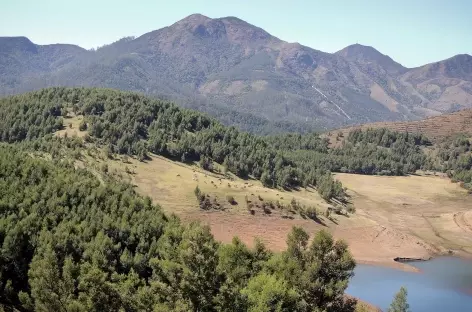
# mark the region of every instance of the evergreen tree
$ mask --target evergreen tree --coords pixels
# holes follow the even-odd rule
[[[288,282],[274,275],[270,275],[266,273],[262,273],[252,278],[241,292],[247,299],[248,305],[247,311],[252,312],[288,312],[305,311],[305,308],[300,300],[299,296],[295,290],[289,286]]]
[[[405,287],[401,287],[399,291],[395,296],[388,310],[388,312],[409,312],[411,311],[407,302],[407,290]]]

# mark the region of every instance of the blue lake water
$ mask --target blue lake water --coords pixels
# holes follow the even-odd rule
[[[352,279],[346,292],[351,295],[359,298],[380,307],[383,311],[387,310],[396,292],[404,285],[408,291],[408,300],[412,312],[442,312],[446,311],[457,312],[472,312],[472,261],[451,257],[440,257],[429,261],[421,262],[413,262],[409,264],[421,269],[421,273],[406,272],[393,269],[375,266],[358,264],[355,270],[355,275]]]

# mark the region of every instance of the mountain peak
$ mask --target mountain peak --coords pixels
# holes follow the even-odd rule
[[[450,58],[423,66],[427,70],[430,75],[435,75],[439,74],[446,77],[457,78],[463,78],[472,79],[472,56],[468,54],[459,54]]]
[[[18,36],[20,37],[0,37],[0,52],[4,52],[4,53],[16,51],[21,51],[25,52],[36,53],[37,51],[37,46],[26,37],[22,36]]]
[[[380,57],[386,55],[384,55],[374,48],[373,47],[360,44],[356,43],[348,46],[337,52],[335,53],[349,59],[355,60],[364,59],[372,59]]]
[[[207,22],[211,20],[213,20],[212,19],[204,15],[197,13],[195,13],[184,18],[177,22],[176,24],[193,24],[195,25]]]
[[[466,54],[458,54],[448,59],[445,61],[452,60],[460,62],[471,62],[472,60],[472,55]]]
[[[373,47],[360,44],[356,43],[357,44],[350,45],[339,51],[335,53],[345,58],[350,61],[360,63],[375,63],[384,68],[388,73],[395,74],[402,73],[406,68],[401,65],[388,56],[383,54],[374,48]]]
[[[236,17],[231,16],[213,19],[198,13],[188,16],[172,25],[169,29],[172,31],[172,35],[178,35],[183,30],[187,31],[200,38],[225,38],[232,42],[245,42],[247,43],[255,41],[268,39],[272,37],[264,30]]]

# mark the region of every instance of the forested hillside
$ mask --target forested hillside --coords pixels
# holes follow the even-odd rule
[[[347,200],[345,190],[330,172],[391,175],[405,175],[420,169],[442,170],[470,188],[472,157],[470,139],[454,138],[433,146],[425,136],[382,129],[356,130],[345,136],[340,134],[334,146],[317,134],[287,134],[275,136],[257,136],[228,127],[201,113],[181,108],[169,102],[148,98],[139,94],[105,89],[77,88],[50,88],[35,92],[0,99],[0,277],[0,303],[5,310],[36,311],[353,311],[356,302],[345,299],[344,292],[355,265],[345,243],[333,239],[328,233],[320,231],[309,244],[309,234],[295,227],[287,239],[287,249],[280,254],[273,254],[258,241],[251,250],[236,238],[229,246],[215,241],[208,228],[194,223],[182,224],[177,217],[165,215],[157,205],[137,193],[131,185],[119,180],[105,168],[99,173],[79,162],[89,148],[98,148],[106,154],[124,154],[146,162],[151,152],[177,161],[198,163],[205,170],[231,174],[247,179],[258,179],[267,187],[291,189],[314,186],[325,200]],[[79,127],[86,135],[81,138],[60,138],[53,136],[71,116],[84,116]]]
[[[461,182],[462,186],[472,191],[472,146],[471,139],[466,136],[459,136],[446,139],[436,145],[437,146],[429,160],[427,167],[434,170],[438,170],[443,172],[447,172],[452,181],[457,182]]]
[[[339,151],[344,150],[346,145],[356,142],[362,146],[361,150],[367,154],[372,145],[364,143],[373,143],[378,146],[389,149],[382,152],[394,151],[399,158],[392,163],[392,170],[399,163],[407,164],[404,172],[414,172],[413,168],[422,169],[446,173],[455,182],[460,182],[465,189],[472,190],[472,140],[469,126],[463,127],[471,123],[470,111],[461,112],[429,119],[422,122],[425,127],[418,127],[419,122],[401,123],[384,123],[386,128],[382,128],[380,124],[373,124],[371,129],[368,124],[360,127],[342,129],[338,131],[330,132],[326,137],[332,146],[344,145],[343,149],[333,149]],[[395,138],[401,138],[418,147],[414,149],[404,149],[401,144],[391,144]],[[441,133],[442,121],[448,120],[448,130]],[[368,173],[370,166],[362,170],[357,169],[349,172]],[[345,171],[338,168],[331,169],[335,171]],[[379,168],[377,163],[373,168]]]
[[[260,179],[265,186],[288,188],[311,185],[316,187],[326,201],[333,197],[343,200],[345,196],[341,183],[333,180],[330,172],[335,171],[369,174],[403,175],[419,169],[425,159],[418,145],[425,144],[425,140],[414,135],[402,134],[380,130],[364,136],[353,135],[338,148],[328,148],[328,141],[315,134],[300,135],[296,134],[266,137],[257,136],[223,125],[214,119],[198,112],[180,108],[171,103],[146,97],[138,94],[104,89],[74,88],[52,88],[0,100],[0,118],[4,121],[0,125],[0,138],[7,142],[30,140],[58,130],[69,111],[85,116],[80,128],[89,132],[85,140],[105,146],[113,153],[133,155],[144,161],[150,152],[184,162],[199,161],[205,169],[215,170],[213,163],[221,164],[223,172],[228,171],[240,177]]]
[[[345,243],[335,240],[326,232],[318,232],[310,244],[308,233],[295,227],[287,239],[287,250],[280,254],[272,254],[258,241],[253,249],[248,248],[236,238],[228,246],[215,241],[208,228],[194,223],[183,226],[177,217],[164,215],[158,206],[152,204],[150,199],[139,197],[130,185],[108,179],[103,183],[86,169],[75,169],[71,162],[59,157],[48,160],[26,153],[33,146],[46,152],[56,148],[53,141],[41,141],[34,145],[0,145],[0,306],[5,311],[143,311],[354,311],[355,300],[345,300],[344,293],[355,265]],[[66,147],[69,138],[58,142]]]

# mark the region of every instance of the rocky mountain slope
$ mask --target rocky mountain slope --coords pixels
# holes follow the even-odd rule
[[[233,124],[243,129],[261,133],[292,131],[321,130],[361,123],[390,120],[408,120],[421,118],[472,106],[472,56],[459,55],[443,61],[412,69],[406,68],[372,48],[360,45],[353,45],[333,54],[323,52],[295,43],[288,43],[273,36],[264,30],[234,17],[212,19],[196,13],[166,28],[147,33],[137,38],[127,38],[95,50],[85,50],[77,46],[60,44],[40,46],[23,37],[0,37],[0,94],[12,94],[54,85],[77,86],[96,86],[138,91],[151,95],[172,98],[183,105],[213,114],[227,124]]]

